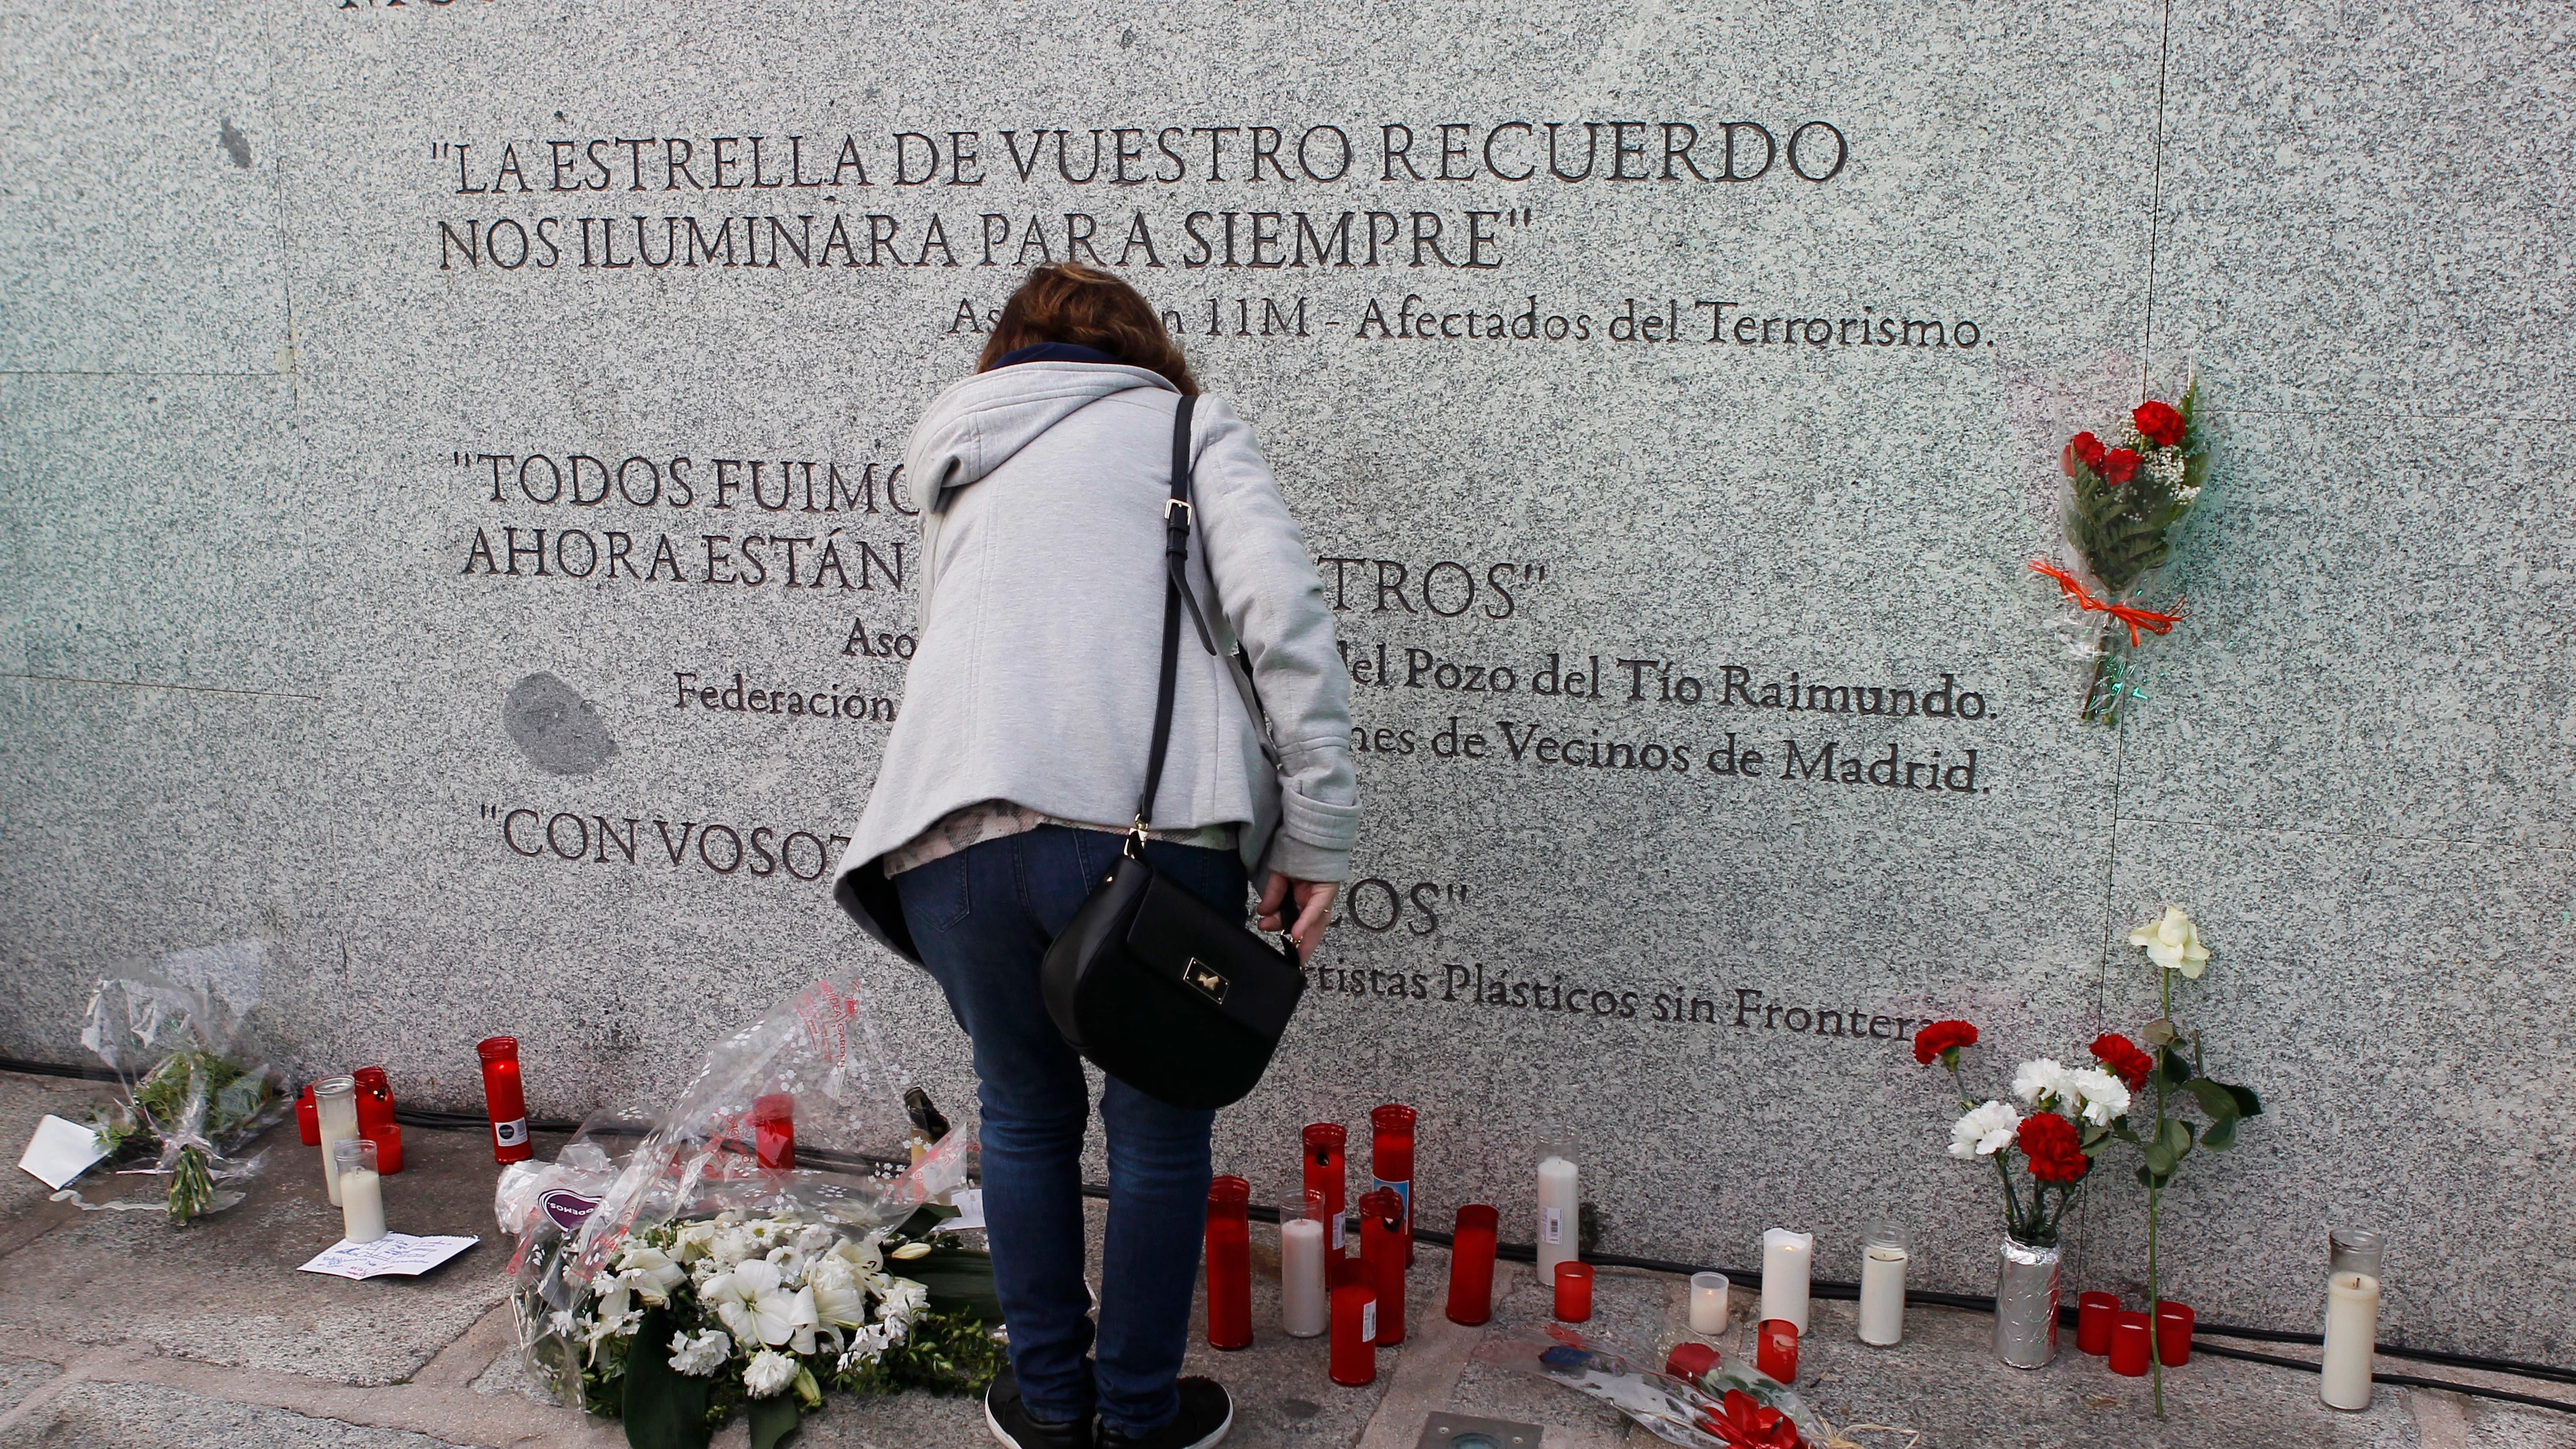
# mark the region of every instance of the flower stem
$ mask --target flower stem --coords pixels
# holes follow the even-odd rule
[[[2162,1397],[2159,1250],[2161,1179],[2151,1173],[2149,1189],[2149,1228],[2148,1257],[2150,1297],[2149,1316],[2153,1406],[2156,1419],[2162,1421],[2166,1416]],[[2166,1077],[2159,1062],[2155,1076],[2157,1109],[2154,1141],[2161,1142],[2166,1116]],[[2171,972],[2159,969],[2160,1005],[2167,1032],[2171,1032]]]

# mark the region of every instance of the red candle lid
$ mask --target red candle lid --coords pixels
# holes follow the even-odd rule
[[[514,1036],[495,1036],[479,1042],[477,1050],[482,1060],[489,1062],[507,1060],[516,1061],[518,1045]]]
[[[1372,1125],[1377,1131],[1411,1133],[1415,1126],[1418,1115],[1413,1108],[1391,1103],[1374,1108],[1371,1114]]]
[[[1314,1123],[1303,1128],[1303,1141],[1305,1146],[1316,1149],[1345,1147],[1347,1143],[1347,1130],[1338,1124],[1324,1123]]]

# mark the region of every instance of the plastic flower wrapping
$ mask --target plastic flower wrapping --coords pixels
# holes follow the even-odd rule
[[[625,1421],[630,1443],[701,1444],[727,1419],[747,1413],[753,1444],[775,1443],[832,1388],[858,1393],[979,1391],[1004,1361],[988,1256],[941,1229],[948,1195],[967,1181],[972,1136],[906,1108],[904,1076],[885,1054],[852,979],[818,981],[712,1049],[676,1102],[651,1119],[595,1116],[552,1162],[515,1163],[501,1175],[495,1215],[516,1241],[512,1262],[522,1346],[530,1362],[566,1404]]]
[[[232,1156],[290,1109],[281,1074],[257,1060],[234,1010],[217,992],[155,972],[137,971],[99,981],[87,1009],[81,1044],[117,1072],[124,1089],[122,1100],[100,1107],[87,1123],[110,1158],[137,1163],[122,1170],[166,1177],[167,1190],[158,1201],[124,1200],[92,1205],[68,1187],[53,1196],[83,1208],[162,1209],[177,1226],[242,1200],[238,1184],[257,1174],[264,1154]],[[257,958],[256,942],[234,944]],[[215,947],[182,956],[224,952],[233,947]]]
[[[1612,1406],[1663,1441],[1690,1449],[1814,1449],[1832,1442],[1831,1432],[1793,1389],[1747,1366],[1717,1363],[1693,1379],[1644,1368],[1645,1360],[1587,1337],[1563,1324],[1550,1323],[1532,1332],[1488,1335],[1474,1351],[1478,1359],[1551,1382]]]

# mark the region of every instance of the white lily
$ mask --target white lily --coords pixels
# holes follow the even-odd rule
[[[853,1268],[838,1259],[828,1257],[816,1263],[809,1285],[814,1296],[819,1322],[826,1324],[855,1327],[867,1322],[866,1295]]]
[[[739,1341],[776,1346],[789,1341],[795,1299],[781,1289],[777,1268],[765,1261],[752,1259],[708,1281],[701,1290],[701,1299],[713,1305],[719,1318]]]
[[[663,1306],[670,1291],[689,1279],[688,1272],[660,1250],[648,1247],[636,1247],[622,1254],[616,1261],[618,1281],[631,1289],[648,1305]]]
[[[815,1350],[815,1333],[820,1320],[816,1295],[811,1286],[798,1289],[793,1297],[788,1320],[790,1331],[790,1346],[798,1355],[811,1355]]]
[[[2205,970],[2210,955],[2201,942],[2196,925],[2180,907],[2167,905],[2158,921],[2134,930],[2129,937],[2131,945],[2145,948],[2152,962],[2163,969],[2179,971],[2189,979],[2198,979]]]

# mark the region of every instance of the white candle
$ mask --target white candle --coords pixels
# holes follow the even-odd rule
[[[1810,1271],[1813,1236],[1775,1227],[1763,1235],[1763,1272],[1760,1316],[1764,1320],[1780,1319],[1794,1323],[1803,1338],[1808,1328]]]
[[[1728,1325],[1729,1281],[1724,1274],[1712,1272],[1694,1273],[1690,1281],[1689,1322],[1692,1333],[1713,1338],[1724,1333]]]
[[[345,1239],[352,1243],[367,1243],[383,1238],[386,1234],[379,1175],[374,1170],[346,1169],[334,1174],[341,1198]]]
[[[2355,1412],[2369,1407],[2372,1395],[2372,1367],[2381,1290],[2377,1277],[2347,1271],[2331,1276],[2324,1340],[2320,1398],[2328,1407]]]
[[[1576,1163],[1560,1153],[1551,1152],[1543,1156],[1538,1169],[1538,1228],[1536,1237],[1537,1271],[1540,1283],[1553,1285],[1556,1264],[1579,1258],[1579,1173]]]
[[[1281,1230],[1282,1296],[1282,1326],[1288,1335],[1302,1338],[1322,1335],[1328,1327],[1324,1224],[1312,1218],[1284,1220]]]
[[[328,1199],[335,1207],[343,1204],[334,1149],[338,1142],[358,1137],[354,1078],[343,1075],[315,1083],[315,1092],[320,1150]]]
[[[1872,1346],[1891,1346],[1901,1342],[1905,1301],[1905,1276],[1909,1255],[1903,1246],[1884,1242],[1869,1244],[1864,1251],[1859,1307],[1859,1340]]]

